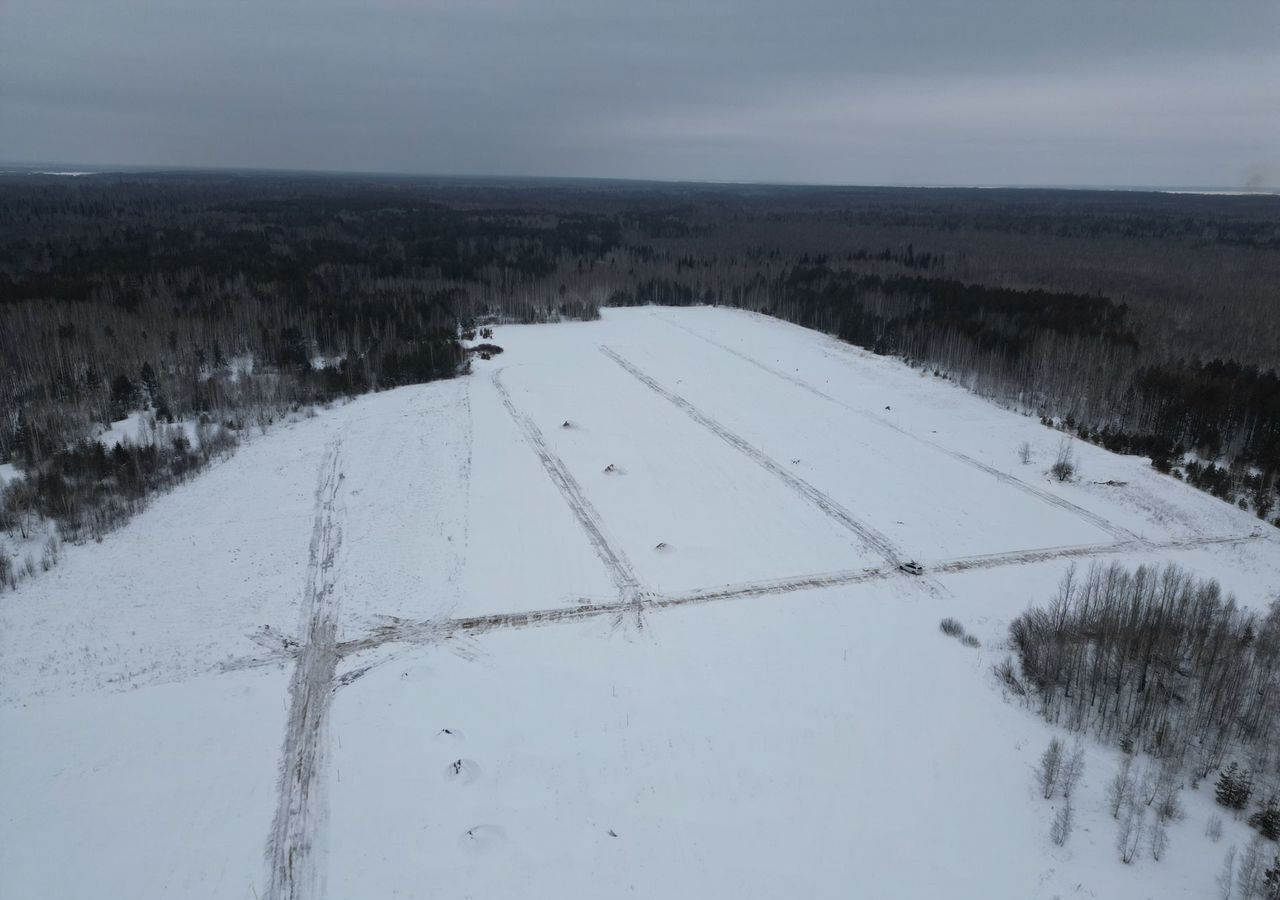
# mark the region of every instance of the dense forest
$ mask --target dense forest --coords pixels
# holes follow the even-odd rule
[[[27,533],[39,518],[56,520],[66,540],[94,536],[123,520],[151,491],[176,481],[234,445],[247,429],[340,397],[453,375],[467,366],[462,336],[484,322],[594,318],[602,305],[727,304],[776,316],[942,373],[985,395],[1120,452],[1145,454],[1158,467],[1270,518],[1280,464],[1280,197],[1077,191],[773,187],[558,180],[441,179],[232,173],[144,173],[62,177],[19,173],[0,175],[0,459],[30,474],[5,489],[0,528]],[[152,447],[97,448],[96,433],[133,413],[155,423]]]

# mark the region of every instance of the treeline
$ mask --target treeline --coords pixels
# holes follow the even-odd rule
[[[1192,773],[1193,785],[1236,758],[1259,780],[1280,789],[1280,600],[1261,614],[1250,613],[1223,595],[1216,581],[1196,579],[1176,566],[1126,568],[1094,564],[1084,575],[1070,569],[1049,605],[1023,613],[1010,625],[1010,636],[1020,664],[1021,682],[1047,721],[1119,743],[1127,752],[1142,751]]]
[[[1280,392],[1275,371],[1280,340],[1280,200],[1273,197],[1210,197],[1128,192],[818,188],[513,179],[436,179],[192,173],[83,176],[0,175],[0,460],[34,470],[131,410],[145,410],[162,422],[264,423],[318,401],[451,375],[466,363],[458,337],[479,323],[594,318],[605,304],[723,304],[764,312],[910,361],[1118,451],[1150,455],[1157,466],[1265,516],[1272,511],[1280,468]]]
[[[238,442],[237,430],[205,419],[188,429],[184,426],[161,427],[149,440],[135,443],[116,443],[109,448],[97,440],[84,440],[51,456],[27,478],[18,479],[4,489],[0,512],[0,529],[27,539],[40,534],[46,520],[58,524],[57,539],[73,542],[100,537],[127,520],[144,506],[149,495],[186,480],[215,458],[232,450]],[[57,546],[46,538],[45,547]]]
[[[485,315],[524,321],[596,316],[596,303],[551,281],[563,266],[596,260],[619,240],[616,222],[587,215],[455,210],[429,201],[423,191],[388,184],[319,180],[138,177],[73,183],[10,180],[0,188],[0,315],[5,363],[0,398],[0,461],[15,457],[29,464],[85,435],[90,424],[117,418],[124,409],[149,406],[165,419],[272,405],[284,406],[452,375],[463,359],[457,339],[460,324]]]

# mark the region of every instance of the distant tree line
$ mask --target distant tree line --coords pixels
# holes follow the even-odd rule
[[[1117,451],[1148,454],[1157,466],[1265,516],[1273,511],[1280,464],[1280,391],[1275,370],[1280,339],[1280,201],[1269,197],[1206,197],[1126,192],[996,191],[688,185],[552,180],[370,178],[229,174],[93,175],[74,179],[29,175],[0,175],[0,459],[36,472],[108,423],[143,409],[159,421],[216,422],[230,435],[316,402],[453,375],[466,363],[459,337],[479,324],[594,318],[606,304],[722,304],[768,313],[913,362]],[[63,478],[88,478],[74,463]]]

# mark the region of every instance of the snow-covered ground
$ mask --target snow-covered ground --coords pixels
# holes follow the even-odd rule
[[[19,897],[751,897],[1150,898],[1210,896],[1223,851],[1248,830],[1230,819],[1221,844],[1204,837],[1209,791],[1188,792],[1165,859],[1121,865],[1103,795],[1118,754],[1092,744],[1071,840],[1061,849],[1048,840],[1053,805],[1037,797],[1032,770],[1053,730],[1003,695],[991,672],[1010,618],[1049,594],[1072,561],[1179,562],[1260,607],[1280,585],[1280,531],[1130,459],[1079,444],[1080,481],[1060,485],[1045,476],[1061,437],[1032,419],[1001,410],[951,384],[784,323],[725,309],[607,310],[602,322],[496,328],[503,352],[459,380],[380,393],[277,429],[178,489],[101,543],[67,549],[61,565],[0,598],[0,895]],[[983,644],[974,650],[938,633],[941,617],[956,616]],[[897,573],[898,562],[923,563],[924,578]],[[1017,461],[1022,440],[1036,453],[1030,466]]]
[[[200,446],[200,427],[197,420],[189,419],[171,423],[157,422],[154,413],[149,411],[135,411],[123,419],[102,427],[95,439],[108,449],[118,444],[141,446],[170,441],[182,433],[192,446]],[[214,428],[222,428],[216,424]]]

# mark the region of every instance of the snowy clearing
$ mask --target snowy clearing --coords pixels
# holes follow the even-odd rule
[[[1280,585],[1280,531],[1150,468],[1148,462],[1079,443],[1080,480],[1059,484],[1045,474],[1062,436],[933,377],[788,324],[722,308],[606,310],[602,322],[495,328],[503,352],[460,379],[380,393],[279,428],[170,494],[100,543],[68,548],[61,565],[0,598],[0,893],[17,897],[706,897],[1199,898],[1210,896],[1224,850],[1249,830],[1228,818],[1221,844],[1204,836],[1212,789],[1188,792],[1165,859],[1120,864],[1103,792],[1120,755],[1091,742],[1073,838],[1061,849],[1048,839],[1054,804],[1038,798],[1032,771],[1053,730],[1002,692],[993,673],[1010,618],[1049,595],[1070,563],[1176,561],[1257,607]],[[983,644],[974,650],[938,633],[940,618],[954,616]],[[1023,466],[1015,450],[1026,440],[1035,458]],[[924,566],[922,577],[898,570],[909,559]]]

